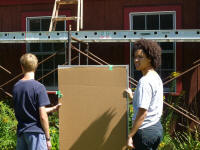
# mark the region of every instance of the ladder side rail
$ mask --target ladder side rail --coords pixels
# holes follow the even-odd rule
[[[55,16],[56,10],[56,6],[57,0],[55,0],[54,5],[54,6],[51,19],[49,30],[49,32],[51,32],[53,28],[53,24],[54,20],[53,19]]]
[[[60,6],[59,4],[57,5],[56,3],[56,7],[55,18],[58,18],[58,14]],[[54,22],[53,27],[53,29],[55,32],[56,28],[57,21],[54,20],[53,24]]]
[[[80,29],[83,29],[83,0],[81,0],[81,13],[80,17],[81,16],[80,22],[81,26],[80,24]]]
[[[77,13],[77,31],[79,31],[80,25],[80,15],[81,11],[80,13],[80,7],[81,3],[80,2],[82,1],[78,0],[78,4]]]

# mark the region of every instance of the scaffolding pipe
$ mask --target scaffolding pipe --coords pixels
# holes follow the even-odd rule
[[[71,25],[69,25],[68,36],[68,65],[71,65]]]
[[[196,68],[200,65],[200,63],[196,65],[181,73],[177,76],[173,78],[168,80],[169,81],[167,81],[162,84],[165,85],[174,80],[178,78],[192,70]]]
[[[13,98],[12,94],[11,94],[3,89],[4,88],[0,88],[1,91],[11,98]]]
[[[200,122],[192,118],[179,110],[171,105],[164,101],[163,101],[165,105],[166,105],[174,110],[187,118],[199,125],[200,125]]]
[[[13,75],[12,74],[8,69],[7,69],[0,65],[0,68],[9,74]]]

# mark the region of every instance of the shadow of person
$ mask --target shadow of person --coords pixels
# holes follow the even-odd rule
[[[128,114],[124,113],[121,118],[120,120],[112,131],[110,135],[106,141],[102,146],[101,150],[122,150],[126,149],[125,146],[126,148],[127,126],[127,115]]]
[[[126,128],[125,126],[121,127],[122,126],[118,127],[119,124],[124,124],[121,122],[125,121],[126,123],[124,116],[122,118],[115,128],[115,129],[110,132],[112,133],[105,141],[105,136],[109,127],[109,125],[111,121],[116,114],[114,111],[109,109],[91,124],[81,135],[78,139],[72,146],[69,150],[110,150],[112,149],[110,144],[117,145],[119,145],[119,143],[123,143],[121,141],[117,141],[117,139],[122,139],[120,138],[122,134],[122,133],[119,132],[123,132],[120,130],[126,130]],[[122,144],[120,144],[120,147],[121,147]],[[125,127],[124,128],[124,129],[121,128]],[[115,137],[119,136],[118,137],[118,138]],[[117,133],[118,131],[119,133]],[[114,150],[116,150],[115,148]]]

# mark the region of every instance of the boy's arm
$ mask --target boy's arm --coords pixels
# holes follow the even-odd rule
[[[47,145],[49,150],[51,147],[50,136],[49,131],[49,127],[48,116],[46,111],[45,106],[43,106],[39,108],[40,120],[41,124],[45,134],[47,141]]]
[[[48,113],[53,112],[58,110],[62,104],[60,103],[57,104],[57,105],[50,107],[45,107],[46,112]]]

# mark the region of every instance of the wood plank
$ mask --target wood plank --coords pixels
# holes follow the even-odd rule
[[[78,0],[59,0],[58,2],[57,0],[57,4],[61,5],[70,4],[78,4]]]
[[[78,17],[74,16],[72,17],[57,17],[52,19],[55,21],[59,21],[72,20],[77,20]]]

